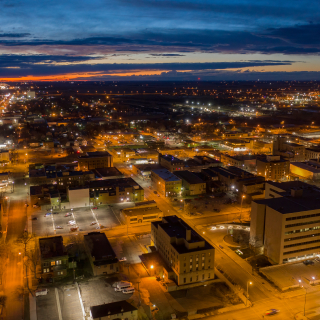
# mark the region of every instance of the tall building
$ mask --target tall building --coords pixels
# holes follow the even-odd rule
[[[105,151],[99,151],[97,152],[89,152],[88,151],[86,155],[79,156],[78,161],[78,169],[81,170],[89,170],[98,168],[102,168],[113,167],[113,158],[111,154]]]
[[[287,177],[289,175],[290,171],[290,161],[288,160],[283,159],[280,155],[270,155],[266,156],[259,156],[257,159],[257,174],[260,176],[264,176],[266,180],[272,180],[277,181]]]
[[[214,279],[214,263],[215,249],[194,230],[182,220],[176,216],[168,216],[162,218],[162,221],[156,221],[151,223],[151,244],[155,246],[160,255],[165,262],[172,270],[172,279],[179,285],[194,283]]]
[[[252,201],[251,219],[250,228],[250,242],[253,247],[263,247],[265,255],[275,263],[280,264],[296,260],[307,259],[315,256],[320,253],[320,189],[311,185],[298,181],[291,181],[283,183],[267,182],[265,186],[265,199]]]

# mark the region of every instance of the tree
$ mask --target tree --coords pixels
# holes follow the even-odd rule
[[[22,236],[21,237],[17,239],[17,243],[18,243],[22,244],[24,248],[24,253],[26,257],[27,250],[27,247],[30,242],[34,239],[35,239],[35,235],[27,232],[24,232]]]
[[[26,262],[29,267],[31,271],[34,275],[34,278],[37,279],[37,268],[41,261],[40,249],[38,243],[37,241],[33,249],[27,251],[26,255],[27,259]]]
[[[73,244],[73,247],[75,251],[75,253],[78,259],[76,260],[80,261],[80,256],[82,252],[85,252],[85,249],[84,238],[82,234],[73,234],[69,236],[69,239],[68,244]]]

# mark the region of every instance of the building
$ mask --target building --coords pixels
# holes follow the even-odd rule
[[[287,178],[290,172],[290,161],[288,160],[283,159],[280,155],[270,155],[266,156],[259,156],[257,159],[257,174],[260,176],[264,176],[266,180],[272,180],[277,181],[282,179]]]
[[[119,272],[119,262],[105,234],[106,233],[95,232],[91,232],[84,236],[84,241],[85,245],[90,261],[94,276],[100,275],[105,274],[103,275],[111,274]]]
[[[316,147],[312,148],[306,148],[305,151],[305,159],[308,160],[315,159],[319,159],[320,157],[320,149],[319,147]]]
[[[245,170],[253,170],[256,166],[256,156],[254,155],[244,155],[232,156],[228,154],[221,154],[221,162],[226,166],[233,166],[241,168]]]
[[[0,163],[8,163],[10,160],[10,155],[9,150],[0,150]]]
[[[89,170],[99,168],[104,168],[113,167],[113,158],[111,154],[105,151],[99,151],[95,152],[87,152],[86,155],[79,156],[78,161],[78,169],[81,170]]]
[[[151,223],[151,245],[154,245],[161,257],[172,270],[171,274],[164,274],[165,278],[168,278],[174,281],[178,285],[182,285],[206,281],[209,280],[214,279],[214,263],[215,249],[187,224],[182,220],[176,216],[163,217],[162,221],[154,222]]]
[[[101,305],[93,306],[90,307],[90,313],[91,319],[96,320],[137,320],[138,318],[138,309],[132,305],[128,302],[124,300],[125,301],[119,301]]]
[[[41,273],[43,278],[51,278],[58,279],[67,276],[68,260],[68,256],[64,248],[63,244],[63,240],[62,236],[54,236],[56,237],[40,238],[39,241],[40,252],[41,262]]]
[[[137,203],[135,207],[131,207],[123,209],[120,211],[121,219],[128,225],[140,224],[145,223],[149,223],[156,220],[161,220],[163,216],[163,212],[159,209],[157,203],[154,201],[147,201],[143,202]]]
[[[193,173],[188,171],[175,171],[174,174],[179,178],[182,180],[182,190],[184,195],[189,196],[204,194],[206,193],[206,183],[200,177]]]
[[[277,136],[275,141],[273,141],[273,154],[276,155],[280,155],[287,159],[291,161],[304,161],[305,159],[305,146],[295,143],[291,142],[287,136]]]
[[[134,164],[136,165],[132,165],[132,171],[135,175],[139,175],[143,177],[144,178],[150,178],[151,176],[151,171],[155,169],[159,169],[163,168],[163,167],[157,164]]]
[[[304,179],[316,180],[320,180],[320,165],[319,158],[315,160],[311,160],[304,162],[291,162],[290,164],[290,168],[291,174],[292,174]]]
[[[250,230],[250,242],[253,247],[262,247],[266,256],[275,263],[280,264],[297,260],[305,259],[314,257],[320,253],[320,212],[320,189],[311,185],[298,181],[283,182],[285,183],[266,182],[265,193],[265,199],[259,200],[254,200],[252,204]]]
[[[181,160],[171,155],[162,155],[160,152],[159,157],[159,164],[171,172],[181,170],[183,170],[184,166],[184,161]]]
[[[153,188],[159,192],[161,194],[166,197],[169,196],[176,196],[181,194],[182,190],[182,180],[168,170],[166,169],[156,169],[151,171],[151,181]]]
[[[122,178],[124,175],[115,167],[109,167],[107,168],[101,168],[93,169],[92,171],[95,175],[96,179],[103,179],[101,180],[109,179],[113,179]]]

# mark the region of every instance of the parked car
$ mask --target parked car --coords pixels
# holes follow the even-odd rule
[[[123,257],[119,259],[119,262],[123,262],[127,260],[126,257]]]
[[[59,212],[53,212],[53,214],[59,214]]]
[[[39,208],[39,205],[35,204],[34,203],[33,208]]]
[[[274,309],[270,309],[268,310],[267,310],[266,314],[267,316],[274,315],[280,312],[278,311],[280,310]]]
[[[71,213],[67,213],[66,212],[65,217],[68,217],[72,215]]]
[[[98,207],[94,207],[91,209],[98,209]]]
[[[73,227],[69,229],[71,230],[69,231],[74,232],[78,230],[78,228],[77,227]]]
[[[33,217],[32,220],[38,220],[38,218],[37,217]]]
[[[60,226],[56,226],[56,229],[62,229],[64,228]]]
[[[153,191],[154,194],[157,194],[157,191]]]
[[[47,212],[45,215],[45,217],[52,215],[51,214],[51,212]]]
[[[71,221],[68,221],[68,225],[74,225],[77,223],[73,220],[69,220]]]
[[[314,265],[314,261],[310,260],[307,260],[303,261],[304,264],[308,266],[309,265]]]

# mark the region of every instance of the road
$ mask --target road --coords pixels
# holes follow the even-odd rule
[[[4,280],[5,294],[7,295],[6,312],[6,319],[11,320],[23,319],[23,297],[21,289],[24,285],[23,251],[21,247],[19,248],[15,243],[18,238],[21,237],[26,227],[26,223],[27,219],[26,215],[27,208],[25,207],[25,203],[27,196],[27,190],[21,177],[15,177],[15,189],[14,193],[8,195],[10,199],[10,204],[8,216],[7,243],[13,248],[10,252],[8,259],[6,270],[4,274]]]

